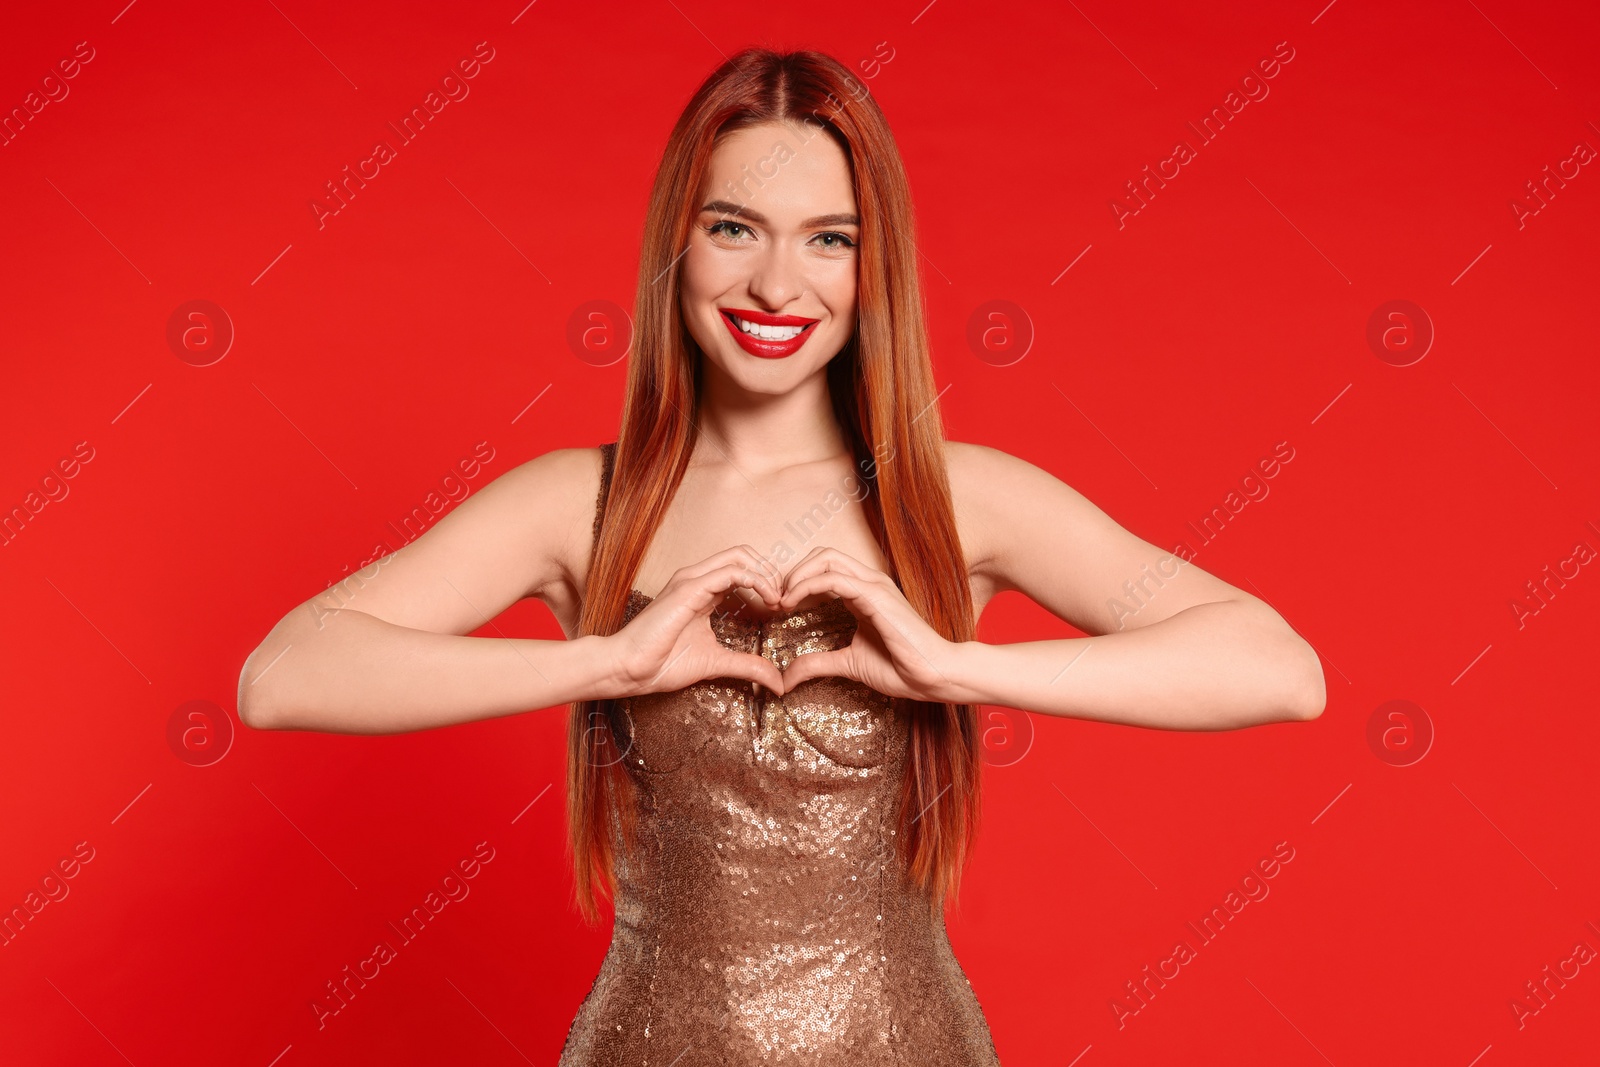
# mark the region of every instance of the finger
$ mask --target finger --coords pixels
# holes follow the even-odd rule
[[[820,574],[833,572],[850,576],[861,582],[875,583],[887,581],[887,574],[837,549],[828,548],[819,550],[790,570],[785,580],[783,606],[788,608],[802,597],[795,595],[796,585]]]
[[[717,670],[725,677],[732,677],[760,684],[776,695],[782,695],[786,689],[785,677],[773,662],[757,654],[725,649],[723,654],[719,655]]]
[[[781,586],[781,575],[777,566],[747,542],[734,547],[733,553],[742,556],[756,572],[764,574],[771,579],[774,585]]]
[[[755,589],[754,596],[777,604],[781,593],[772,578],[751,568],[749,558],[742,556],[695,577],[679,577],[667,585],[657,600],[664,600],[679,589],[687,589],[693,614],[709,614],[719,608],[732,590]]]
[[[737,547],[743,550],[759,567],[762,572],[766,574],[777,584],[781,587],[782,574],[776,564],[749,544],[743,544]]]
[[[867,599],[875,587],[873,583],[867,582],[841,571],[826,570],[814,574],[796,583],[788,584],[783,597],[785,605],[796,603],[814,594],[829,594],[842,597],[851,611],[859,616],[870,616],[876,613],[873,603]]]
[[[743,563],[760,573],[768,575],[776,586],[780,584],[781,576],[775,566],[748,544],[741,544],[714,554],[699,562],[679,569],[668,582],[669,586],[674,581],[693,581],[732,563]]]
[[[859,623],[854,641],[860,641],[864,633],[869,633],[882,643],[887,653],[897,664],[915,668],[919,674],[930,672],[948,686],[949,680],[935,662],[942,658],[940,650],[949,644],[944,637],[929,626],[892,583],[884,579],[886,585],[895,589],[895,596],[890,597],[886,591],[841,572],[831,571],[818,572],[785,595],[802,597],[831,591],[840,597]]]
[[[755,570],[768,579],[768,584],[763,584],[753,587],[770,610],[776,610],[780,603],[783,584],[783,578],[776,565],[749,545],[745,544],[737,547]]]
[[[751,569],[746,560],[728,563],[689,581],[685,588],[690,589],[690,603],[697,614],[708,614],[721,605],[730,590],[742,588],[755,590],[757,596],[776,603],[781,594],[777,584],[764,573],[759,573]],[[663,598],[670,594],[664,590]]]
[[[819,565],[819,559],[825,559],[831,556],[837,556],[852,560],[855,559],[838,549],[824,545],[817,545],[789,569],[787,577],[791,579],[809,573]]]
[[[808,562],[819,553],[826,550],[828,546],[820,545],[816,545],[789,569],[791,573]]]
[[[843,677],[855,679],[849,668],[849,658],[844,649],[803,653],[796,656],[782,674],[785,691],[791,691],[802,682],[818,677]]]

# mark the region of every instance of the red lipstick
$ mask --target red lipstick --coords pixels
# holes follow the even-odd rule
[[[810,330],[818,320],[789,315],[776,315],[749,309],[734,309],[718,308],[719,313],[734,338],[746,352],[759,358],[783,358],[793,354],[800,349],[809,336]],[[759,338],[744,331],[733,320],[733,316],[753,324],[771,326],[793,326],[802,328],[800,333],[787,340],[771,340]]]

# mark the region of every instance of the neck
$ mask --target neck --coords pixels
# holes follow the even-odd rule
[[[790,391],[779,394],[756,394],[712,372],[703,379],[699,404],[698,433],[691,466],[729,465],[751,478],[801,464],[825,461],[850,452],[834,414],[825,371],[820,371]]]

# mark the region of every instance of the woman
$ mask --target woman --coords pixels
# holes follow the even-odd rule
[[[1047,472],[993,449],[943,440],[924,329],[907,179],[883,114],[840,64],[817,52],[737,54],[701,86],[674,127],[650,199],[637,296],[637,335],[618,440],[599,449],[556,449],[495,480],[351,590],[347,581],[286,616],[244,666],[240,716],[254,727],[382,733],[426,728],[573,702],[568,765],[569,828],[579,910],[593,921],[602,891],[614,899],[612,945],[567,1035],[561,1064],[997,1064],[984,1014],[949,946],[943,918],[977,827],[980,757],[977,706],[985,703],[1163,729],[1224,729],[1320,714],[1324,686],[1316,654],[1264,603],[1135,537]],[[1093,637],[995,646],[974,641],[975,618],[1004,589],[1019,590]],[[569,641],[504,640],[463,637],[527,595],[549,604]]]

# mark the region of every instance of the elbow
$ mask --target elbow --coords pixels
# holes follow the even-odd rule
[[[1325,696],[1319,688],[1313,695],[1302,697],[1291,709],[1292,721],[1307,722],[1317,719],[1322,713],[1325,707]]]
[[[242,725],[254,730],[271,730],[277,728],[272,719],[260,705],[258,701],[245,701],[238,704],[238,716]]]
[[[1253,698],[1248,725],[1311,721],[1321,716],[1326,704],[1326,685],[1320,658],[1312,646],[1278,619],[1275,633],[1260,645],[1248,670],[1250,674],[1262,680],[1261,688]]]
[[[247,658],[241,670],[236,697],[236,706],[240,722],[245,726],[257,730],[271,730],[280,728],[274,713],[270,698],[270,691],[260,684],[261,672],[255,662],[259,649]]]
[[[1296,721],[1310,721],[1320,717],[1326,706],[1326,683],[1319,657],[1309,644],[1302,642],[1304,650],[1303,655],[1307,665],[1298,673],[1294,696],[1289,705]]]

